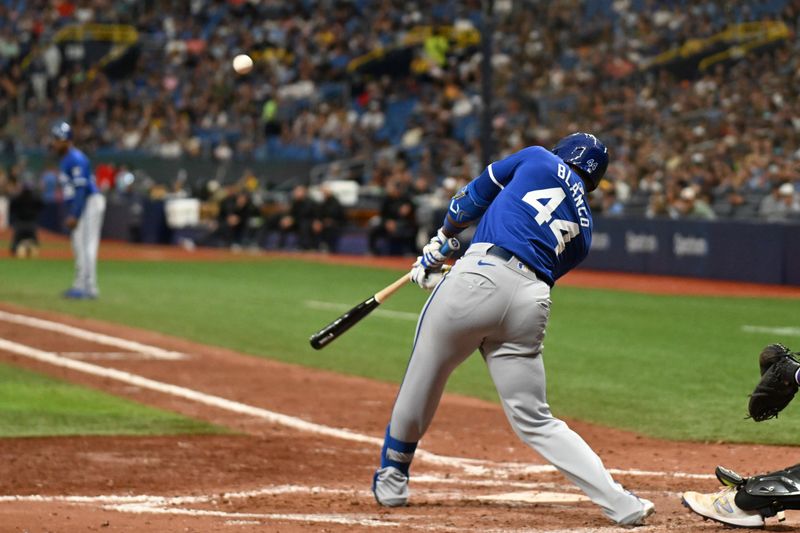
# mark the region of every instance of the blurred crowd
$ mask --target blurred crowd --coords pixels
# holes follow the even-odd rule
[[[293,188],[288,202],[275,202],[265,210],[264,227],[261,237],[262,243],[271,234],[277,234],[276,248],[283,249],[291,246],[290,237],[294,237],[294,248],[301,250],[316,250],[335,253],[339,251],[339,245],[346,222],[345,209],[329,187],[323,185],[316,191],[316,195],[310,193],[306,185],[298,185]]]
[[[190,191],[178,183],[154,196],[151,188],[150,197],[160,199],[195,197],[203,202],[203,225],[208,231],[195,242],[183,242],[184,245],[213,245],[230,247],[235,250],[262,248],[337,253],[345,249],[351,253],[361,248],[357,242],[342,246],[342,241],[348,231],[358,228],[355,233],[367,235],[367,253],[373,255],[415,255],[441,223],[452,195],[466,182],[449,178],[431,191],[408,188],[398,181],[390,180],[382,189],[374,188],[370,201],[371,207],[352,205],[328,181],[316,186],[299,184],[286,191],[264,189],[254,175],[248,173],[239,180],[223,187],[214,180],[209,181],[198,190]]]
[[[481,172],[478,119],[482,107],[479,33],[482,1],[450,0],[435,3],[395,0],[234,0],[108,1],[0,0],[0,135],[5,153],[39,147],[47,127],[56,116],[72,119],[78,145],[90,151],[138,151],[170,158],[201,154],[222,161],[234,158],[290,158],[326,161],[370,158],[369,172],[347,178],[413,197],[436,192],[447,178],[468,179]],[[497,0],[492,83],[495,93],[493,130],[498,158],[529,144],[551,145],[564,134],[579,129],[597,132],[611,148],[609,179],[593,200],[595,209],[609,215],[715,218],[719,217],[784,219],[800,216],[800,38],[800,0]],[[715,36],[733,25],[755,21],[784,23],[789,35],[768,46],[688,75],[653,66],[656,56],[686,43]],[[84,66],[54,41],[58,31],[73,24],[94,22],[132,24],[140,35],[130,74],[121,76]],[[234,75],[229,60],[242,51],[255,56],[256,68],[246,76]],[[376,239],[390,228],[374,229]]]
[[[297,184],[290,188],[276,187],[249,169],[233,181],[220,183],[217,179],[192,180],[182,171],[169,183],[161,183],[128,166],[103,163],[95,166],[98,185],[119,217],[121,212],[125,232],[114,236],[141,243],[146,205],[162,205],[170,226],[167,204],[173,200],[191,199],[199,201],[199,219],[187,231],[175,233],[173,240],[187,247],[206,246],[228,247],[235,251],[246,250],[273,249],[330,253],[359,253],[366,237],[366,252],[372,255],[415,255],[441,223],[452,195],[467,182],[449,177],[435,187],[423,187],[419,180],[412,184],[391,174],[384,187],[361,187],[340,189],[343,182],[324,181],[318,185]],[[7,170],[0,165],[0,201],[8,199],[11,207],[9,221],[22,240],[34,230],[44,207],[50,204],[52,212],[58,213],[63,199],[55,168],[49,165],[40,173],[33,173],[22,163]],[[44,226],[57,230],[60,218]],[[348,234],[355,238],[343,246],[342,241]],[[14,239],[12,253],[19,241]]]

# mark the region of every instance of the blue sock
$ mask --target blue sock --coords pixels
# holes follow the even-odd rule
[[[408,476],[410,464],[417,446],[417,442],[409,443],[392,438],[390,434],[390,426],[387,426],[385,438],[381,454],[381,468],[391,466],[396,468]]]

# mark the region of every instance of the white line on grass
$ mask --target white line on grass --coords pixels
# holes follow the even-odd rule
[[[130,352],[57,352],[58,355],[74,359],[89,360],[151,360],[155,358],[147,354]]]
[[[46,363],[84,373],[115,380],[124,383],[197,402],[202,404],[240,414],[256,417],[269,422],[305,432],[380,447],[384,444],[382,439],[361,434],[350,430],[331,427],[306,421],[302,419],[190,389],[154,380],[127,372],[67,358],[54,353],[45,351],[8,340],[0,339],[0,349]],[[453,467],[472,475],[507,478],[515,475],[536,473],[555,472],[555,468],[549,465],[532,465],[520,463],[499,463],[494,461],[444,456],[418,449],[415,455],[418,459],[436,465]],[[625,475],[664,476],[679,476],[703,478],[713,478],[705,475],[629,470],[612,470],[611,472]]]
[[[254,417],[302,431],[328,436],[345,440],[381,446],[382,440],[374,437],[370,437],[342,429],[333,428],[305,421],[297,418],[186,388],[154,380],[127,372],[67,358],[59,355],[0,338],[0,349],[50,364],[93,375],[111,379],[146,389],[186,399],[232,412]]]
[[[156,359],[176,360],[185,359],[187,355],[177,352],[171,351],[129,340],[90,331],[60,323],[28,316],[12,313],[0,310],[0,320],[66,335],[135,352],[144,354]]]
[[[60,356],[56,354],[0,338],[0,350],[4,350],[39,361],[96,376],[107,378],[138,387],[182,398],[229,411],[262,419],[270,422],[301,431],[381,447],[383,443],[382,439],[368,436],[344,429],[334,428],[306,421],[301,419],[186,388],[154,380],[130,373]],[[469,473],[480,474],[491,473],[492,468],[483,465],[495,463],[464,458],[441,456],[422,450],[417,450],[416,457],[430,463],[459,468]]]
[[[755,333],[759,334],[764,333],[782,336],[800,336],[800,327],[794,327],[790,326],[784,327],[774,327],[750,325],[742,325],[741,330],[746,333]]]
[[[326,310],[343,312],[352,308],[353,304],[345,304],[312,300],[306,300],[304,303],[307,307],[318,310]],[[396,319],[406,320],[416,322],[419,316],[419,313],[415,313],[390,310],[378,308],[370,314],[373,315]]]

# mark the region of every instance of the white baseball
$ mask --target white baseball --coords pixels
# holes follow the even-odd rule
[[[241,74],[246,74],[252,70],[253,66],[253,60],[249,55],[245,54],[241,54],[234,57],[232,64],[234,69],[236,73]]]

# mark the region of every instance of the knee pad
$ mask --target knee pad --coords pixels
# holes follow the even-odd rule
[[[800,510],[800,464],[795,466],[779,471],[743,479],[735,498],[736,505],[743,510],[758,511],[764,516],[772,516],[783,510]]]

